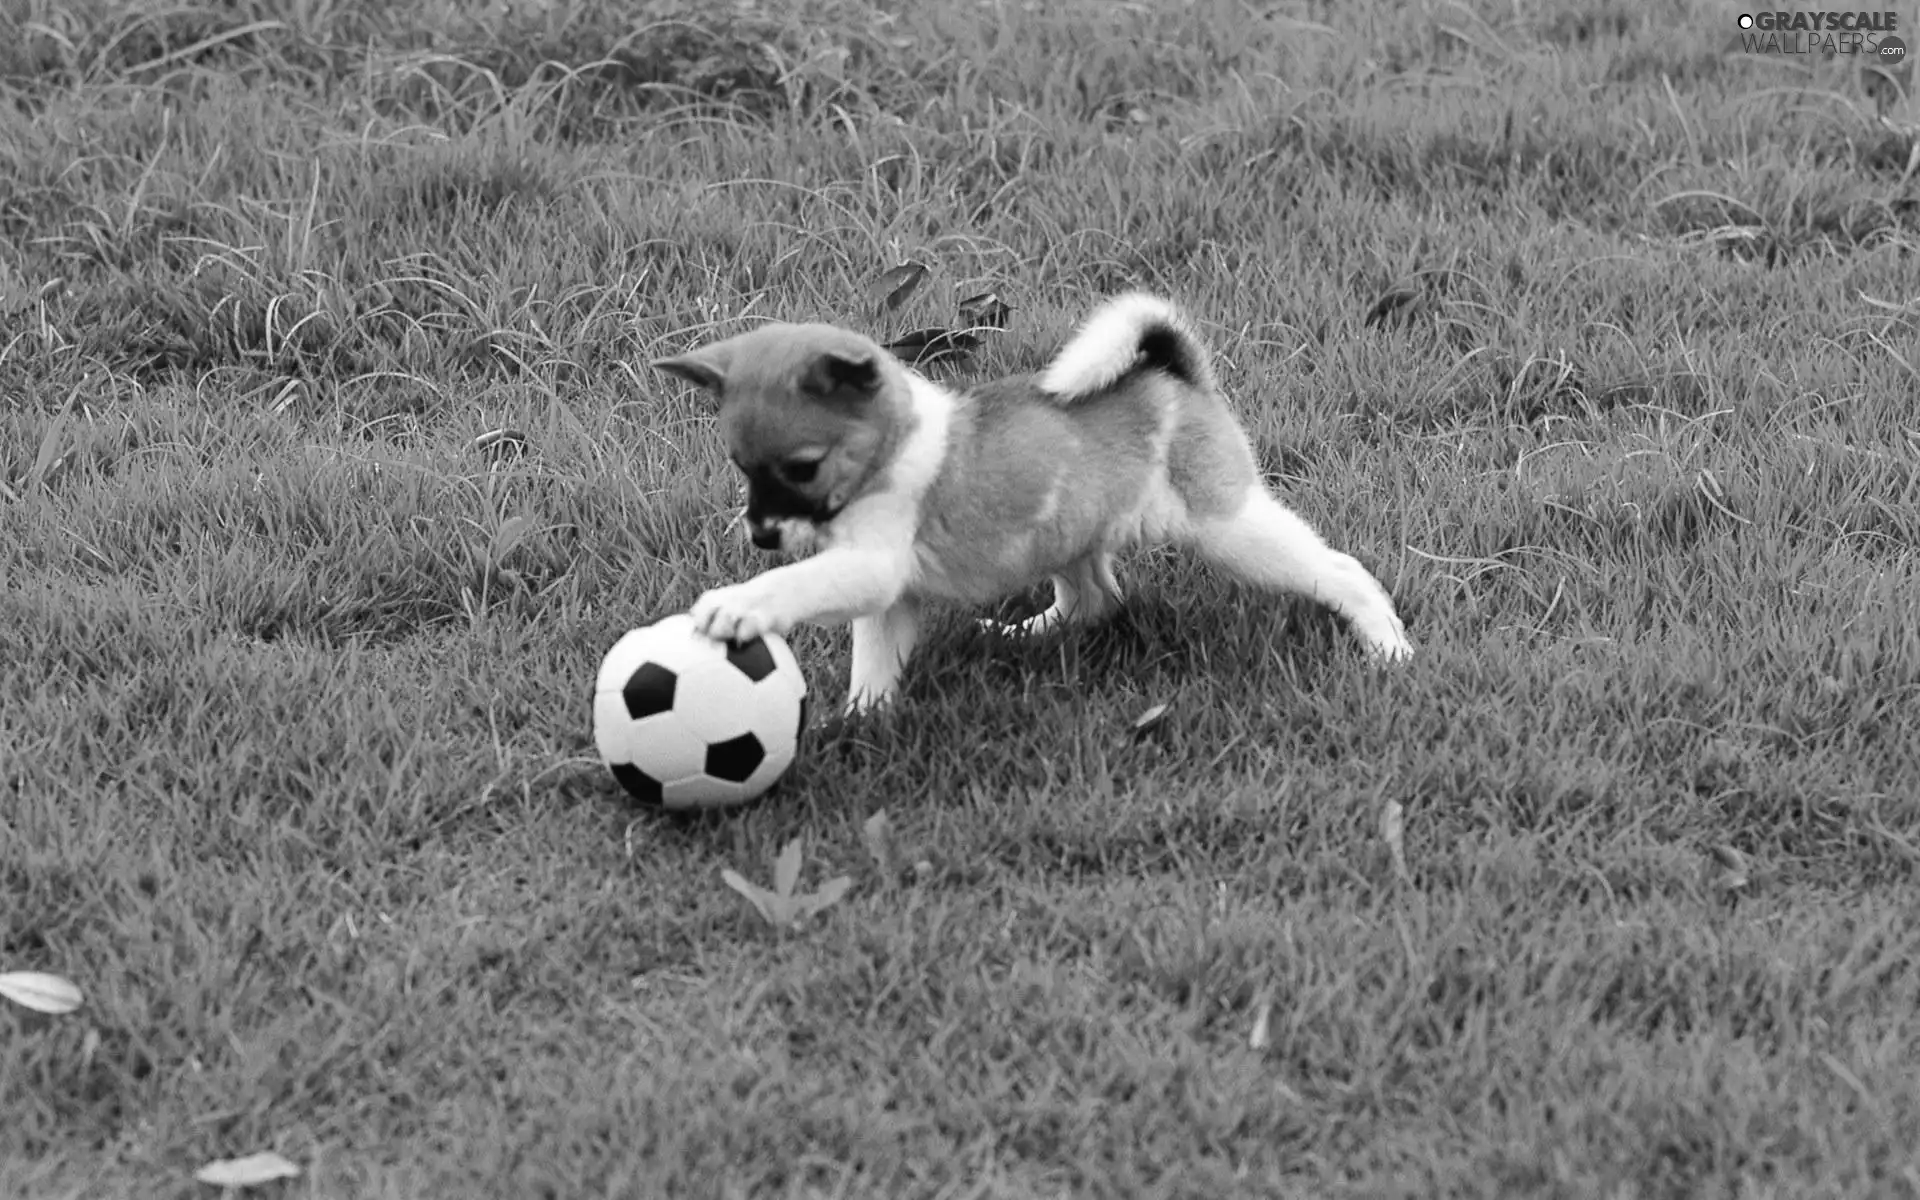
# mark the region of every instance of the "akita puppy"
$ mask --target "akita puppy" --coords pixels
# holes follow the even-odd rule
[[[1261,484],[1250,442],[1217,387],[1207,350],[1180,312],[1161,298],[1134,292],[1100,306],[1043,371],[953,390],[911,371],[868,337],[825,324],[771,324],[652,364],[714,393],[722,434],[747,485],[746,519],[755,546],[811,555],[702,595],[690,610],[697,629],[715,639],[745,639],[805,622],[852,624],[850,712],[891,699],[915,645],[926,601],[984,604],[1050,577],[1051,607],[1004,631],[1027,636],[1110,613],[1120,598],[1113,559],[1127,548],[1150,543],[1183,544],[1247,582],[1312,598],[1342,614],[1372,657],[1395,660],[1413,652],[1395,608],[1377,581],[1354,558],[1333,549]]]

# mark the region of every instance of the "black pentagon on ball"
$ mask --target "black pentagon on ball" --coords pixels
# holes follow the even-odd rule
[[[757,683],[769,676],[778,668],[770,648],[762,637],[756,637],[747,642],[727,642],[727,657],[730,663],[750,680]]]
[[[712,744],[708,747],[705,764],[705,774],[734,783],[743,783],[756,771],[766,757],[764,748],[757,737],[749,733]]]
[[[626,791],[640,802],[651,807],[661,807],[664,802],[661,784],[636,766],[629,763],[611,764],[611,772]]]
[[[649,662],[636,669],[628,679],[622,690],[625,706],[631,719],[638,720],[671,710],[674,700],[677,678],[672,671],[656,663]]]

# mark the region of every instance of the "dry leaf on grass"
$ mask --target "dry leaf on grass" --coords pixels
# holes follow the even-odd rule
[[[1379,821],[1380,834],[1388,849],[1396,877],[1403,882],[1411,883],[1411,874],[1405,857],[1404,840],[1404,810],[1401,804],[1395,801],[1388,801],[1382,808]]]
[[[964,359],[979,345],[978,336],[966,331],[930,328],[909,332],[885,344],[884,348],[910,365],[919,366]]]
[[[66,460],[60,448],[66,436],[66,424],[69,413],[79,393],[77,387],[69,396],[44,430],[33,462],[21,480],[20,491],[24,494],[31,493],[45,483]]]
[[[492,561],[497,563],[521,542],[532,527],[531,519],[523,515],[516,515],[503,521],[495,533],[489,553]]]
[[[862,828],[865,847],[883,879],[893,880],[896,876],[896,866],[892,832],[889,818],[885,810],[881,809],[874,812],[863,824]]]
[[[961,321],[970,328],[983,328],[1004,329],[1013,310],[1011,306],[995,293],[987,292],[965,298],[958,302],[957,308]]]
[[[1150,732],[1163,723],[1171,709],[1171,702],[1163,702],[1150,707],[1133,719],[1131,723],[1131,733],[1137,737]]]
[[[523,431],[509,427],[502,427],[480,434],[469,443],[468,449],[496,462],[507,462],[519,457],[529,449],[529,438]]]
[[[74,1011],[82,1005],[83,997],[77,986],[62,977],[39,972],[10,972],[0,974],[0,996],[29,1009],[53,1015],[63,1015]]]
[[[1258,1006],[1255,1021],[1249,1036],[1248,1044],[1250,1049],[1258,1051],[1267,1049],[1270,1044],[1270,1020],[1272,1004],[1270,999],[1262,999]]]
[[[245,1188],[301,1175],[300,1167],[275,1152],[263,1152],[243,1157],[210,1162],[195,1172],[194,1178],[200,1182],[222,1187]]]
[[[918,262],[910,261],[885,271],[868,286],[868,296],[875,303],[877,312],[886,313],[896,311],[916,293],[929,274],[929,268]]]
[[[1748,886],[1751,881],[1750,861],[1746,855],[1730,844],[1720,843],[1711,848],[1712,855],[1722,868],[1714,882],[1717,889],[1724,892],[1731,893]]]

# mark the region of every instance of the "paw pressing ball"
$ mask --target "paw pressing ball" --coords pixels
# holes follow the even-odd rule
[[[690,616],[678,614],[625,634],[606,654],[597,679],[593,712],[594,740],[603,761],[626,790],[643,803],[672,810],[730,807],[763,795],[793,763],[806,713],[806,682],[786,641],[773,633],[737,644],[712,640],[695,632]]]

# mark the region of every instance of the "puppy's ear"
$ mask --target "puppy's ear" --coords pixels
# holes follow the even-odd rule
[[[680,355],[653,360],[650,365],[714,393],[717,397],[723,390],[727,372],[732,357],[730,348],[722,341]]]
[[[802,374],[799,385],[803,392],[819,398],[843,397],[863,400],[871,398],[881,382],[878,364],[870,354],[847,354],[830,351],[821,354],[811,362]]]

